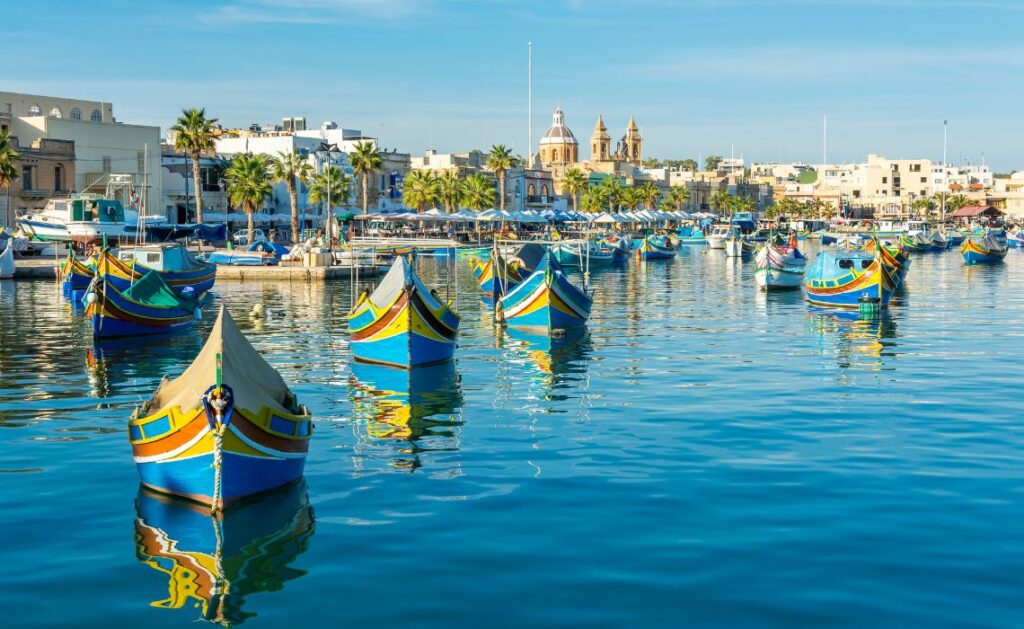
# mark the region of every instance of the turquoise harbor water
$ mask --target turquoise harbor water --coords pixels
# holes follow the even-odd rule
[[[220,525],[184,507],[141,494],[125,433],[126,418],[165,373],[178,374],[198,350],[212,315],[195,332],[163,340],[93,345],[83,314],[68,307],[51,282],[0,282],[0,469],[4,569],[0,576],[5,625],[183,626],[204,616],[246,626],[320,625],[479,626],[828,624],[833,625],[1024,625],[1024,455],[1020,387],[1024,371],[1024,256],[1013,250],[1001,266],[964,268],[958,253],[916,255],[904,290],[885,319],[872,323],[807,307],[798,293],[762,295],[752,286],[752,265],[693,248],[671,262],[641,264],[595,273],[596,303],[588,332],[550,347],[520,333],[497,333],[462,260],[458,262],[462,327],[454,370],[436,369],[410,397],[387,369],[351,367],[343,318],[351,300],[349,284],[223,283],[215,289],[251,339],[317,415],[305,484],[229,514]],[[224,594],[206,605],[204,576],[219,545]],[[266,303],[273,316],[257,323],[244,315],[254,301]],[[423,276],[436,279],[437,262],[422,260]]]

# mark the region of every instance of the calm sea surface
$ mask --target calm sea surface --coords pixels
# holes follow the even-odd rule
[[[1024,337],[1024,254],[1012,250],[1003,265],[965,269],[958,253],[916,255],[904,289],[885,318],[872,323],[806,306],[798,293],[763,295],[754,289],[751,264],[692,248],[671,262],[637,264],[594,274],[595,305],[587,333],[555,342],[496,329],[463,260],[457,262],[462,327],[456,365],[408,377],[385,368],[351,366],[344,317],[351,300],[350,284],[222,283],[215,289],[254,343],[317,416],[304,484],[254,503],[218,523],[191,509],[141,493],[124,428],[134,405],[150,395],[165,372],[177,376],[200,348],[214,310],[193,333],[166,339],[93,344],[83,312],[70,308],[51,281],[0,281],[0,530],[3,543],[0,597],[5,626],[181,626],[203,617],[246,626],[350,625],[430,626],[705,625],[1024,625]],[[445,292],[436,261],[422,260],[422,276]],[[255,301],[265,303],[272,316],[257,322],[245,315]],[[219,573],[224,594],[214,595],[209,575]]]

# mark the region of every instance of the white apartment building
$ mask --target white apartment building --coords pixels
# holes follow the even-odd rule
[[[72,192],[103,192],[112,175],[129,174],[140,191],[145,188],[145,206],[150,214],[159,214],[163,207],[161,201],[161,148],[159,127],[119,123],[114,117],[112,104],[107,102],[4,92],[0,92],[0,116],[11,135],[17,136],[21,147],[41,139],[73,140],[75,149],[75,173]]]
[[[979,186],[985,190],[992,189],[996,182],[993,174],[987,165],[970,165],[962,166],[933,164],[931,178],[932,193],[936,193],[955,185],[960,187],[955,189],[966,191],[971,189],[973,183],[975,188]]]

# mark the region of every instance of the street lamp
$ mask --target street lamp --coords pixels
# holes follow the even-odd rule
[[[331,189],[330,191],[331,181],[330,168],[332,160],[332,154],[338,154],[342,152],[337,145],[323,141],[315,151],[318,156],[322,156],[324,163],[322,170],[325,176],[326,186],[326,195],[324,213],[328,234],[328,240],[329,246],[331,240],[329,232],[331,205]]]

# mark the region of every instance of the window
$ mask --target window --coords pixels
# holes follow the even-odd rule
[[[882,182],[883,184],[887,184],[888,182],[888,178],[886,177],[882,177]]]
[[[63,118],[62,113],[59,107],[55,106],[50,109],[49,115],[52,117],[59,118]]]
[[[872,264],[873,260],[868,260],[864,259],[866,260],[861,260],[861,268],[864,269],[868,268],[871,264]]]
[[[57,165],[54,169],[54,190],[59,191],[63,190],[63,183],[62,179],[63,171],[62,166]]]
[[[927,177],[921,177],[921,183],[927,183]]]
[[[111,173],[111,160],[110,156],[103,156],[102,161],[102,169],[103,173]]]
[[[24,166],[23,165],[22,180],[23,191],[30,191],[34,189],[33,185],[32,176],[33,167],[28,165]]]
[[[141,174],[145,172],[145,151],[137,151],[137,172]]]
[[[919,164],[911,164],[910,169],[911,172],[920,172],[921,170],[921,165]]]
[[[535,185],[531,183],[528,187],[528,197],[532,197],[536,195],[536,190]]]
[[[95,123],[102,122],[102,115],[99,109],[95,109],[91,112],[90,121]]]
[[[541,190],[541,196],[543,197],[547,197],[548,195],[548,188],[546,184],[543,184]]]
[[[37,116],[41,115],[41,107],[37,104],[32,104],[29,108],[28,112],[29,116]]]
[[[840,259],[838,263],[839,267],[845,269],[849,269],[853,267],[853,261],[849,259]]]
[[[77,106],[71,109],[70,115],[70,119],[80,121],[82,118],[82,112]]]

